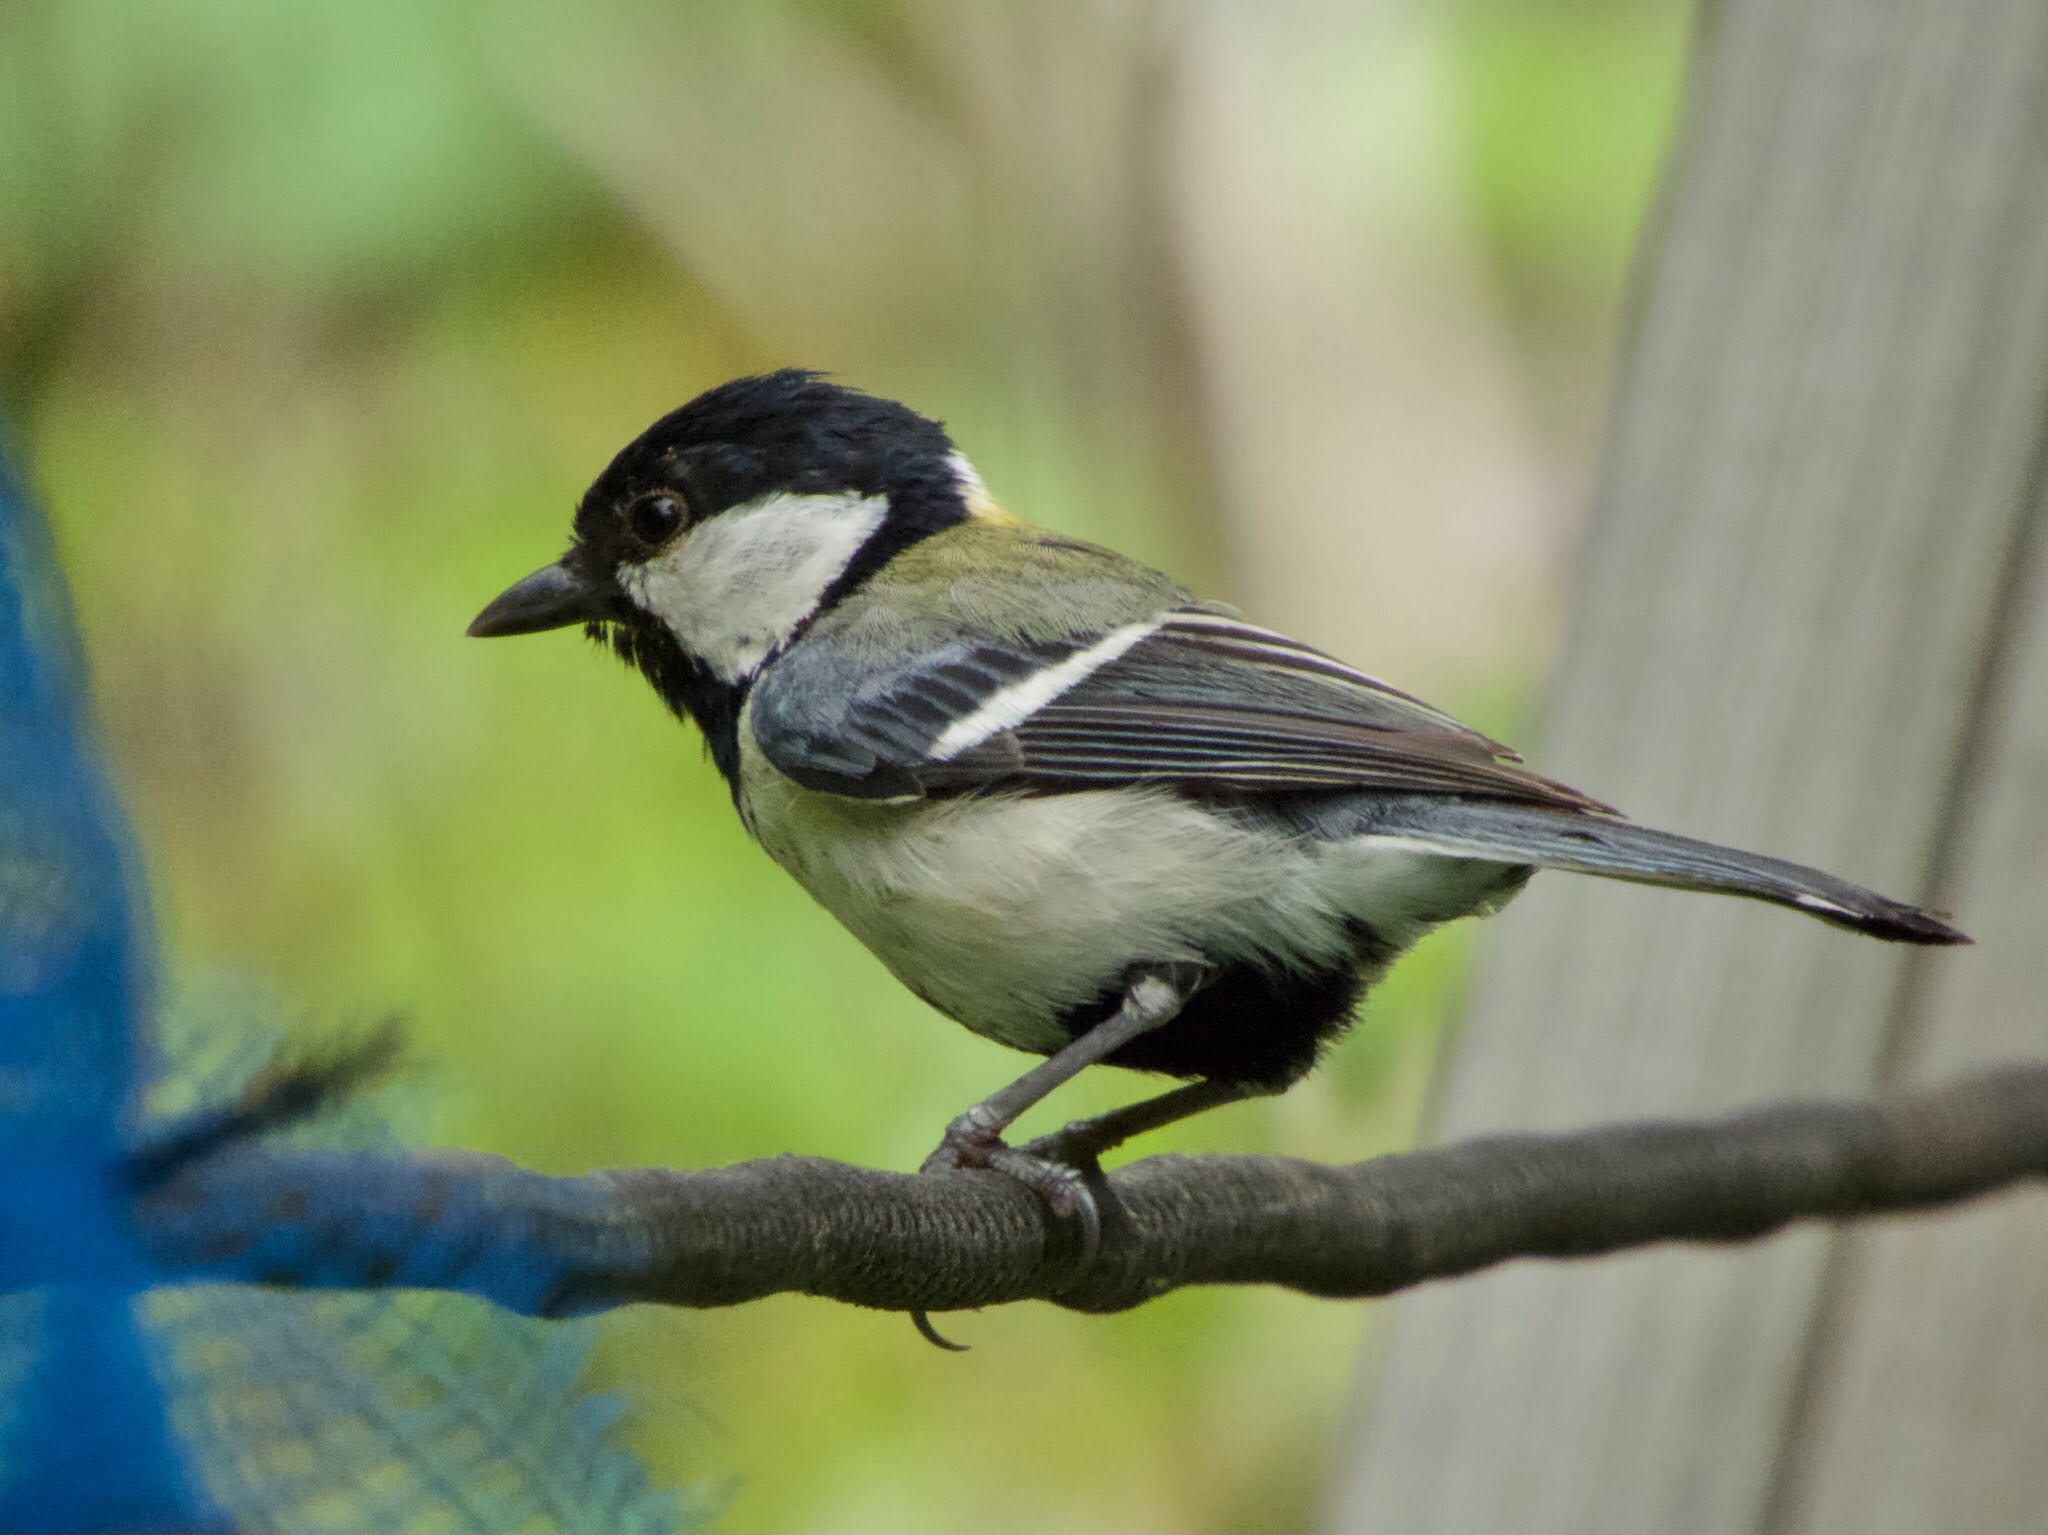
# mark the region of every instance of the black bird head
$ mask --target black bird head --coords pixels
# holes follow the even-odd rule
[[[477,638],[533,632],[584,622],[640,623],[648,616],[620,578],[711,520],[771,503],[802,516],[800,501],[818,497],[884,501],[879,532],[896,546],[963,519],[985,494],[940,424],[896,403],[832,382],[810,370],[788,369],[720,384],[658,420],[617,454],[584,494],[575,513],[572,547],[563,560],[516,584],[480,614],[468,632]]]
[[[939,424],[899,404],[831,382],[813,371],[789,369],[719,385],[657,421],[616,455],[579,501],[569,553],[507,589],[470,624],[472,637],[512,635],[582,624],[645,672],[673,709],[695,716],[709,730],[762,664],[903,547],[972,516],[995,514],[978,479]]]

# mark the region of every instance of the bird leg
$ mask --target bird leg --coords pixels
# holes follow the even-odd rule
[[[949,1124],[939,1145],[921,1167],[926,1174],[978,1167],[1004,1173],[1038,1193],[1057,1216],[1079,1218],[1082,1229],[1082,1266],[1091,1261],[1099,1244],[1101,1220],[1080,1168],[1031,1150],[1008,1147],[1002,1134],[1019,1116],[1086,1067],[1099,1062],[1135,1038],[1161,1026],[1177,1015],[1202,978],[1196,966],[1174,965],[1134,971],[1117,1011],[1015,1081],[967,1110]]]
[[[1089,1118],[1077,1120],[1020,1148],[1024,1153],[1058,1165],[1085,1168],[1094,1163],[1102,1154],[1138,1136],[1217,1107],[1282,1091],[1277,1085],[1201,1081]]]

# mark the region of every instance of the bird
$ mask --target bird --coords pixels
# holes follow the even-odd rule
[[[1308,1073],[1398,955],[1443,922],[1497,912],[1542,868],[1753,898],[1881,939],[1936,946],[1970,941],[1942,916],[1795,863],[1642,826],[1582,791],[1534,773],[1508,748],[1420,700],[1118,553],[1009,516],[938,421],[810,370],[788,369],[721,383],[656,421],[615,456],[577,503],[568,551],[493,599],[467,631],[486,638],[580,626],[643,675],[673,714],[699,728],[748,834],[913,993],[972,1032],[1045,1059],[949,1121],[923,1172],[989,1169],[1015,1178],[1083,1227],[1086,1253],[1101,1237],[1089,1176],[1102,1154],[1138,1134],[1233,1101],[1283,1091]],[[1183,1084],[1015,1147],[1006,1136],[1023,1112],[1096,1063],[1166,1075]]]

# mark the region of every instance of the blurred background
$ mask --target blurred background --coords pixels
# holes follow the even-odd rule
[[[558,7],[398,0],[17,0],[0,10],[0,397],[75,584],[103,729],[138,822],[180,996],[260,980],[317,1022],[404,1012],[446,1108],[436,1138],[564,1171],[632,1161],[701,1166],[792,1150],[910,1168],[953,1112],[1015,1071],[1017,1059],[928,1013],[747,843],[710,765],[632,677],[569,635],[485,648],[460,639],[482,601],[559,551],[581,486],[651,418],[734,373],[808,364],[941,417],[1016,514],[1122,547],[1512,739],[1524,730],[1559,634],[1562,582],[1591,474],[1631,254],[1674,118],[1689,16],[1674,0],[1379,0],[1372,4],[833,0]],[[1297,1529],[1315,1516],[1367,1309],[1259,1292],[1184,1294],[1110,1321],[1030,1307],[941,1320],[976,1351],[957,1359],[921,1345],[901,1319],[790,1299],[695,1316],[635,1312],[606,1322],[603,1366],[640,1401],[637,1444],[664,1480],[729,1483],[731,1529]],[[1281,1101],[1223,1112],[1156,1144],[1357,1159],[1410,1135],[1440,1022],[1458,996],[1470,934],[1447,933],[1400,966],[1322,1074]],[[1059,1117],[1130,1099],[1144,1081],[1108,1075],[1061,1096]]]

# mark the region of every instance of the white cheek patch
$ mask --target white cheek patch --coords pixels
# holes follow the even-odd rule
[[[816,609],[826,590],[842,575],[886,517],[887,497],[775,494],[715,516],[648,561],[620,570],[618,583],[635,604],[668,627],[680,645],[729,684],[750,676]]]

